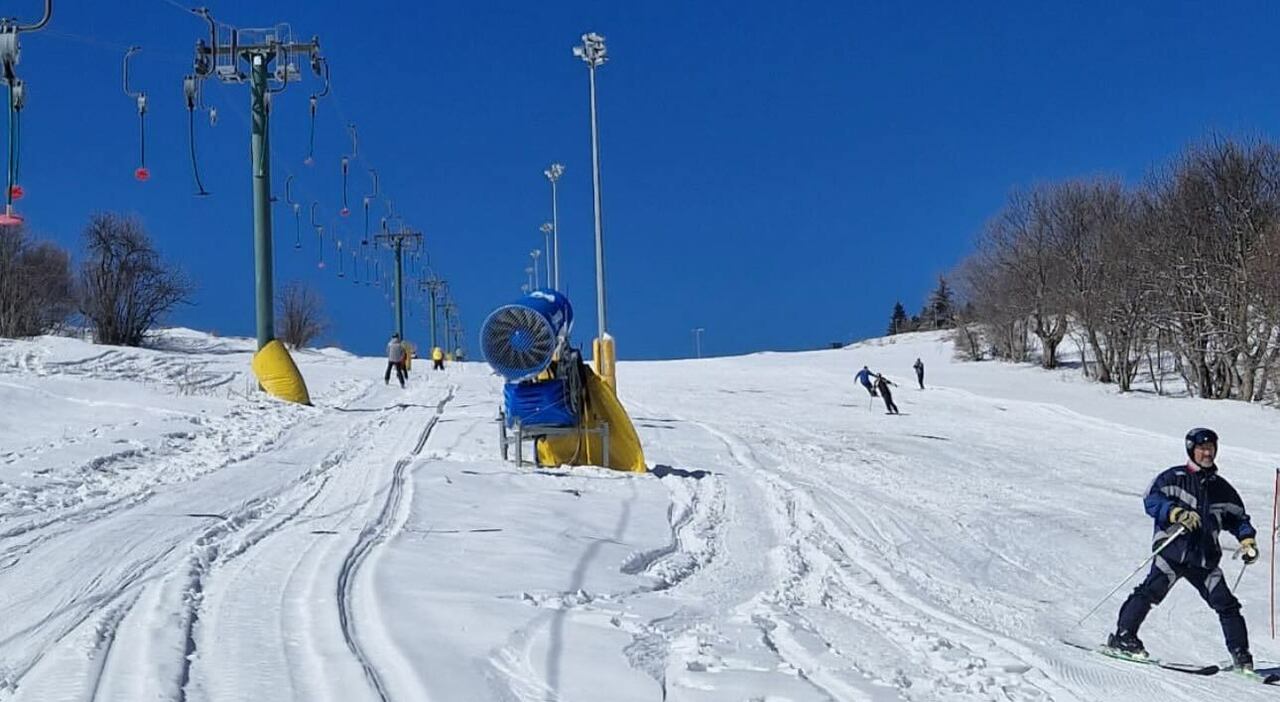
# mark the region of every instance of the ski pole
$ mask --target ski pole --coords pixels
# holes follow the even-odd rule
[[[1180,525],[1177,529],[1150,555],[1131,573],[1122,580],[1111,590],[1090,610],[1078,621],[1076,626],[1080,626],[1083,622],[1097,611],[1110,597],[1122,587],[1139,572],[1144,568],[1170,544],[1177,538],[1186,532],[1186,528]]]
[[[1249,562],[1244,562],[1240,571],[1231,588],[1232,594],[1236,591],[1247,567],[1252,564]],[[1240,559],[1244,553],[1245,550],[1243,546],[1236,549],[1232,556],[1232,560]]]
[[[1249,564],[1250,563],[1244,563],[1239,573],[1239,574],[1235,580],[1231,589],[1232,593],[1236,591]]]
[[[1275,579],[1277,530],[1280,526],[1280,514],[1277,513],[1280,509],[1280,468],[1276,468],[1273,491],[1273,514],[1271,526],[1271,539],[1270,544],[1271,548],[1269,558],[1270,567],[1269,590],[1270,630],[1272,639],[1276,639],[1275,596]]]

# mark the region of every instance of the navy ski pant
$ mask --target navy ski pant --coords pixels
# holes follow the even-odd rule
[[[402,387],[404,387],[406,375],[403,362],[388,361],[387,369],[384,375],[384,383],[389,383],[392,371],[394,368],[397,379]]]
[[[1137,586],[1121,608],[1117,625],[1118,629],[1136,633],[1152,607],[1161,603],[1177,580],[1184,579],[1194,587],[1209,606],[1218,614],[1228,650],[1232,652],[1249,650],[1246,622],[1240,612],[1240,603],[1230,591],[1220,568],[1209,569],[1168,563],[1163,557],[1157,556],[1144,582]]]

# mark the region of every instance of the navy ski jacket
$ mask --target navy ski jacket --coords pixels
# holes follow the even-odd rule
[[[872,384],[870,379],[871,373],[868,369],[863,369],[856,374],[855,378],[858,382],[867,387],[871,387]]]
[[[1152,483],[1144,500],[1146,511],[1154,520],[1153,550],[1178,528],[1170,522],[1170,512],[1177,506],[1199,513],[1201,523],[1200,528],[1178,538],[1161,552],[1161,558],[1172,564],[1212,569],[1217,567],[1222,555],[1219,539],[1219,531],[1226,530],[1240,540],[1256,536],[1256,532],[1237,492],[1226,479],[1220,476],[1216,468],[1192,470],[1186,464],[1169,468],[1158,475]]]

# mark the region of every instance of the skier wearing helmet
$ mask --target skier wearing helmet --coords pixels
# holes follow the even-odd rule
[[[1223,553],[1217,539],[1221,529],[1228,531],[1239,541],[1244,562],[1248,565],[1258,559],[1255,530],[1236,490],[1219,474],[1215,461],[1218,450],[1218,435],[1210,429],[1194,428],[1185,436],[1188,463],[1167,469],[1155,478],[1144,500],[1146,512],[1155,520],[1153,550],[1174,538],[1154,559],[1149,575],[1132,593],[1120,609],[1116,632],[1108,637],[1107,647],[1129,656],[1143,658],[1148,654],[1136,634],[1152,606],[1161,603],[1177,579],[1186,579],[1218,615],[1234,667],[1243,670],[1253,670],[1253,660],[1249,650],[1247,630],[1239,602],[1229,588],[1218,565]]]

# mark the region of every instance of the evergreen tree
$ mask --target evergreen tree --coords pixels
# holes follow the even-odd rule
[[[895,304],[887,334],[894,335],[908,330],[909,324],[909,320],[901,301],[895,303]]]
[[[949,328],[954,327],[955,310],[952,290],[942,275],[938,277],[938,286],[930,295],[921,314],[922,328],[926,326],[931,329]]]

